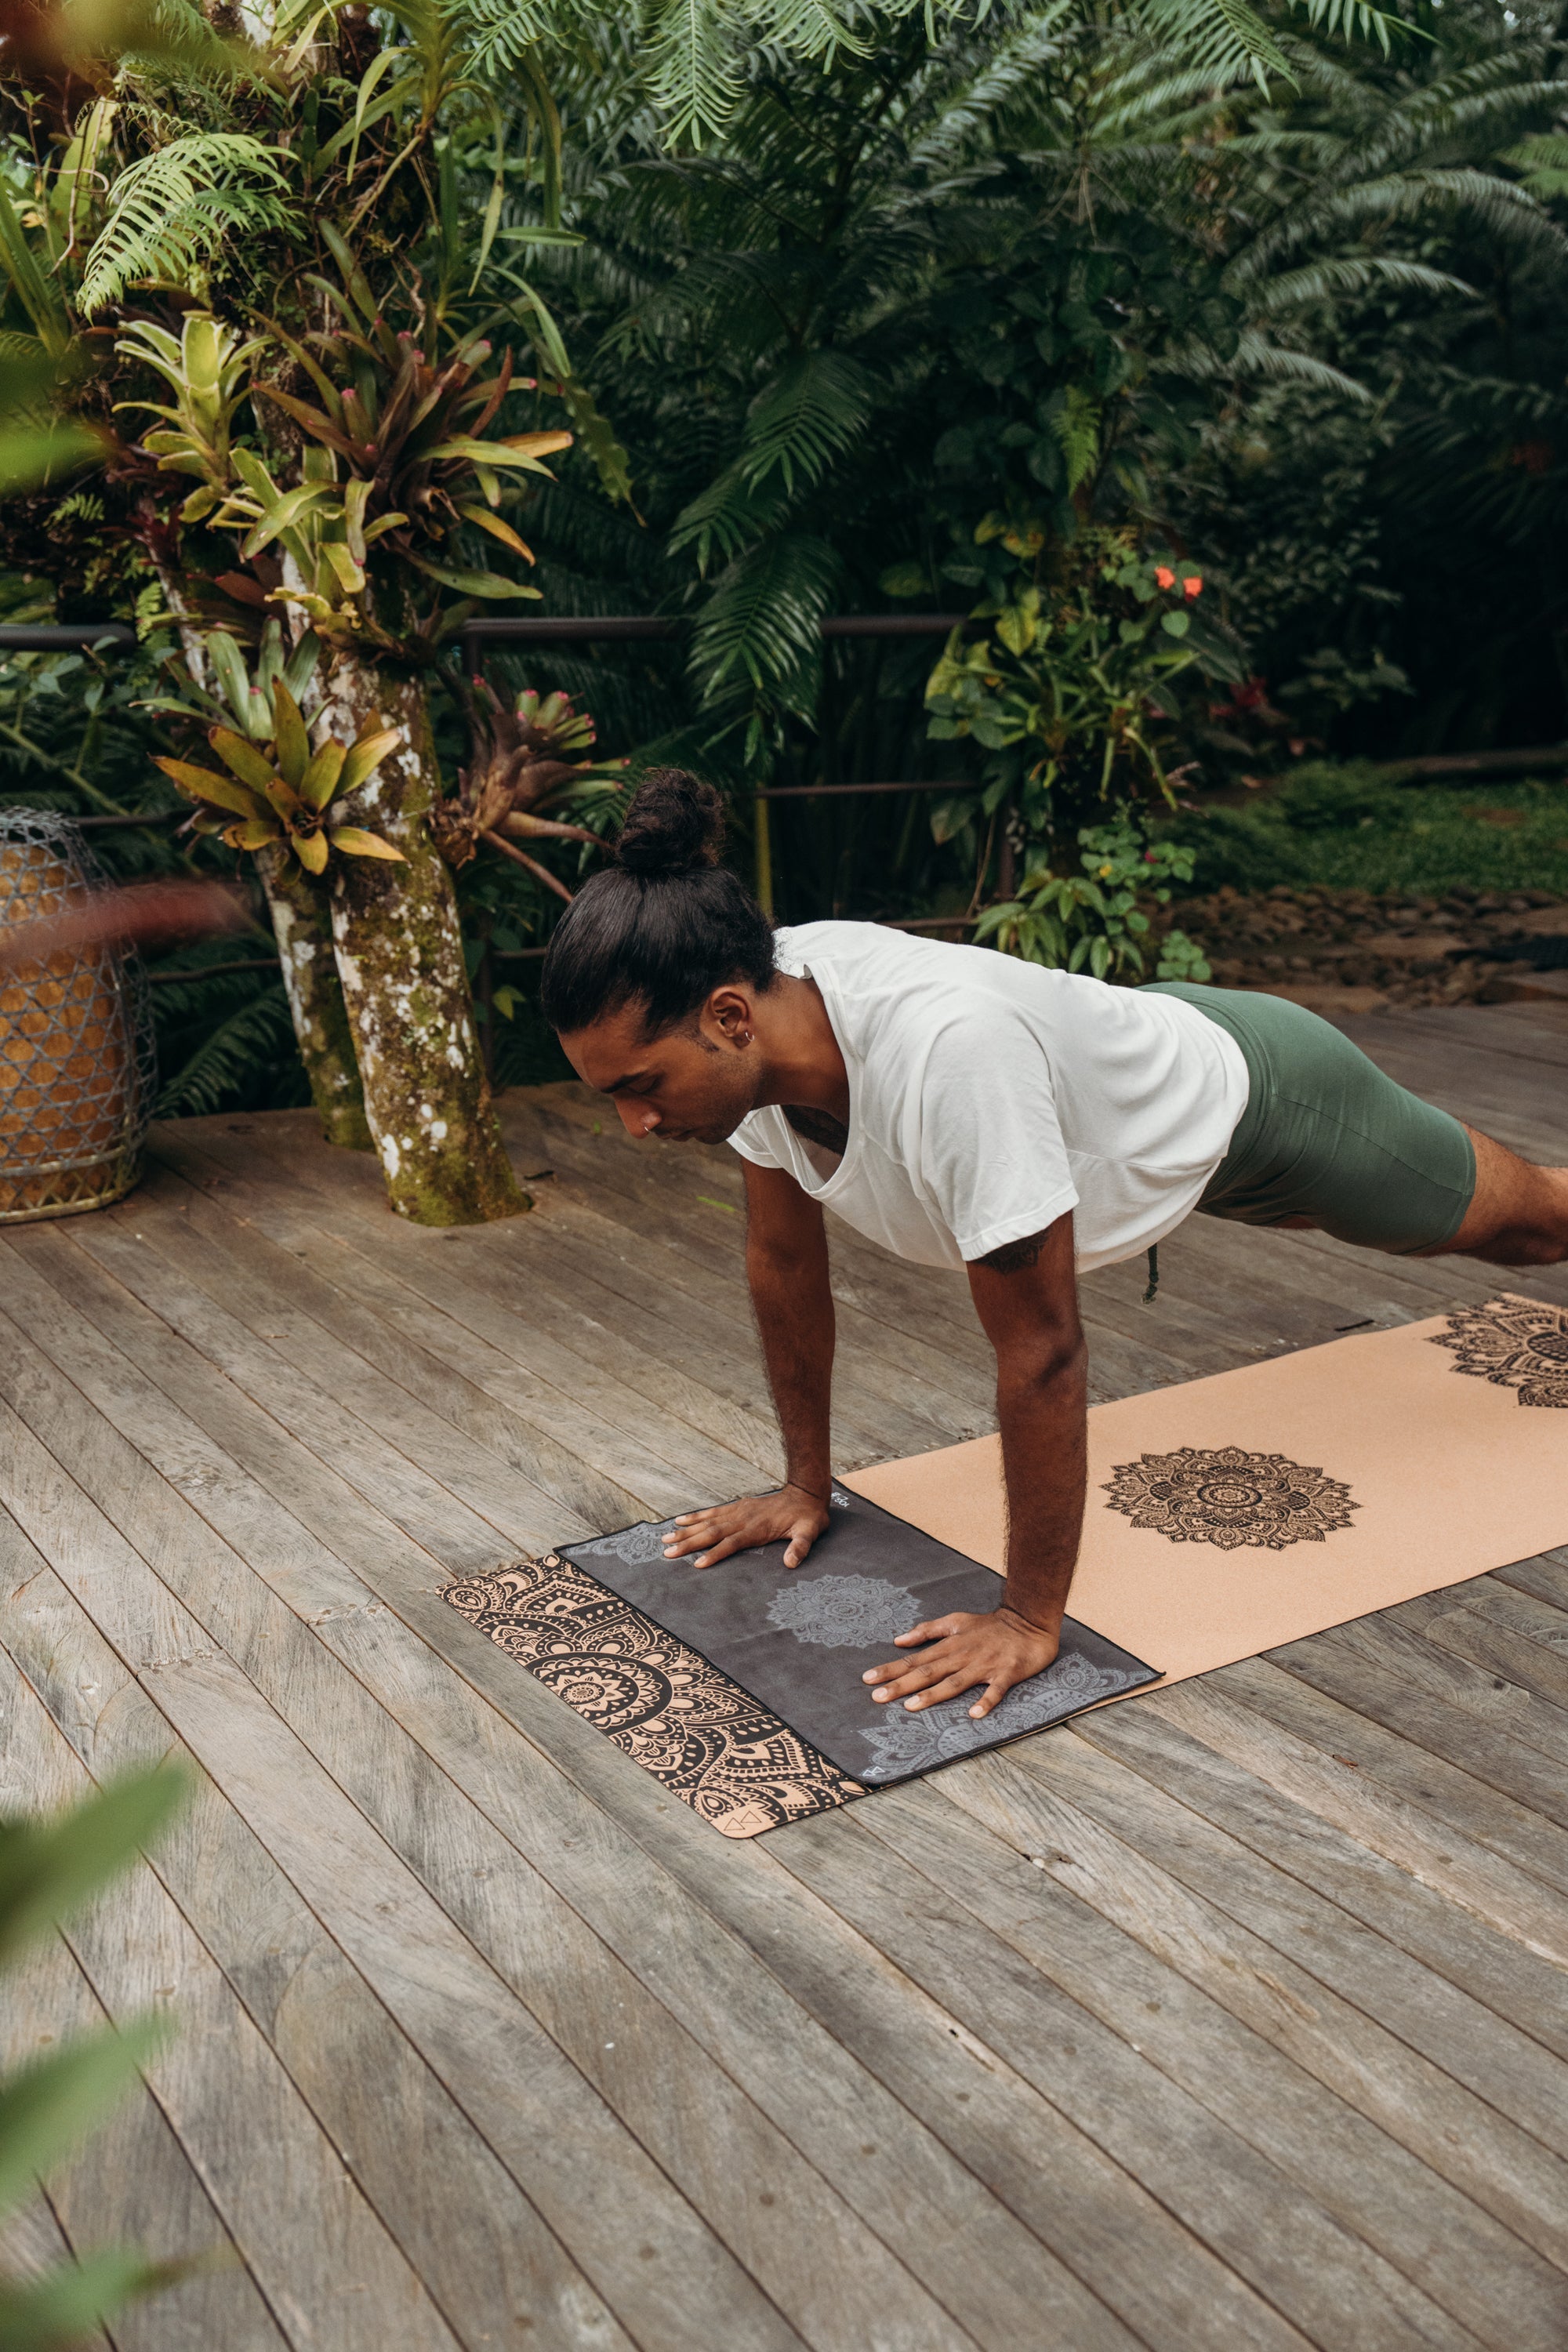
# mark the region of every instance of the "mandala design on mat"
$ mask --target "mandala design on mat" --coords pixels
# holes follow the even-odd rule
[[[746,1837],[842,1804],[863,1793],[862,1789],[712,1664],[569,1561],[550,1553],[447,1586],[442,1597],[652,1776],[728,1837]]]
[[[987,1717],[975,1720],[968,1712],[975,1695],[973,1691],[912,1713],[896,1702],[888,1703],[880,1720],[859,1734],[871,1754],[865,1777],[875,1783],[924,1771],[1006,1738],[1043,1727],[1131,1686],[1124,1670],[1097,1664],[1078,1653],[1067,1653],[1038,1675],[1009,1690]]]
[[[1458,1360],[1452,1369],[1515,1391],[1521,1405],[1568,1409],[1568,1310],[1513,1294],[1475,1308],[1459,1309],[1447,1316],[1447,1330],[1432,1336],[1435,1344],[1454,1351]]]
[[[1168,1454],[1143,1454],[1137,1463],[1117,1466],[1104,1488],[1113,1508],[1130,1517],[1134,1528],[1160,1532],[1174,1542],[1201,1542],[1228,1549],[1245,1546],[1277,1550],[1301,1540],[1322,1542],[1329,1534],[1351,1527],[1350,1514],[1359,1507],[1346,1486],[1279,1454],[1252,1454],[1236,1447],[1210,1450],[1184,1447]]]
[[[922,1612],[909,1590],[860,1575],[829,1575],[786,1584],[775,1595],[767,1611],[768,1622],[775,1628],[792,1633],[798,1641],[824,1646],[861,1648],[890,1643],[918,1622]]]
[[[613,1559],[631,1567],[643,1567],[666,1560],[663,1547],[666,1536],[673,1530],[675,1523],[670,1520],[661,1523],[637,1523],[611,1536],[586,1542],[577,1548],[591,1557]]]

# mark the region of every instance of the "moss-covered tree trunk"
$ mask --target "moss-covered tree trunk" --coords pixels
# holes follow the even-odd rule
[[[334,855],[330,869],[332,940],[363,1086],[365,1114],[395,1213],[431,1226],[474,1223],[514,1213],[529,1205],[506,1156],[480,1056],[451,876],[436,846],[427,820],[439,783],[424,685],[341,654],[323,680],[312,723],[317,732],[350,741],[367,720],[401,730],[404,740],[361,790],[342,804],[345,819],[380,835],[402,851],[405,864]]]
[[[345,1149],[372,1149],[352,1033],[335,961],[330,904],[324,887],[310,879],[283,848],[259,852],[257,862],[279,946],[281,972],[300,1052],[326,1139]],[[198,686],[212,693],[215,682],[204,636],[187,606],[179,572],[160,551],[164,542],[155,519],[149,518],[149,540],[169,611],[174,616],[187,668]]]
[[[281,971],[299,1046],[327,1142],[344,1148],[368,1151],[373,1146],[349,1015],[336,962],[330,898],[325,885],[310,878],[283,847],[259,852],[258,862],[279,950]]]

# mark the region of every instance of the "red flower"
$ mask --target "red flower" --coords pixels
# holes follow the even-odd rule
[[[1202,593],[1204,583],[1200,575],[1191,575],[1184,578],[1182,583],[1184,597],[1190,601],[1195,600]]]
[[[1161,566],[1156,568],[1155,576],[1157,587],[1163,591],[1169,591],[1175,583],[1175,574],[1169,567]]]

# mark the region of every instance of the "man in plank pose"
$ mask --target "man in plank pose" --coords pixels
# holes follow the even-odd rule
[[[994,1612],[934,1619],[898,1637],[908,1654],[868,1674],[876,1699],[921,1708],[984,1685],[969,1712],[977,1717],[1054,1659],[1078,1550],[1086,1496],[1087,1382],[1075,1275],[1152,1249],[1194,1210],[1253,1223],[1320,1229],[1360,1245],[1420,1257],[1455,1251],[1502,1265],[1541,1265],[1568,1259],[1568,1169],[1538,1168],[1398,1087],[1327,1022],[1283,1000],[1183,982],[1127,989],[868,923],[829,921],[775,930],[737,879],[717,865],[723,811],[715,791],[680,771],[647,777],[621,831],[616,865],[587,882],[557,928],[543,971],[543,1007],[580,1076],[611,1097],[632,1136],[732,1144],[746,1164],[748,1281],[787,1455],[784,1487],[684,1516],[665,1549],[706,1568],[739,1550],[784,1539],[786,1566],[799,1566],[828,1523],[830,1391],[836,1335],[823,1207],[904,1259],[963,1269],[998,1366],[997,1399],[1008,1511],[1007,1580]]]

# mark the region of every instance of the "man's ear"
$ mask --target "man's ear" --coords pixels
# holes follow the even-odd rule
[[[752,1045],[755,1032],[754,1005],[751,992],[737,983],[726,983],[712,992],[700,1015],[700,1028],[713,1043],[742,1051]]]

